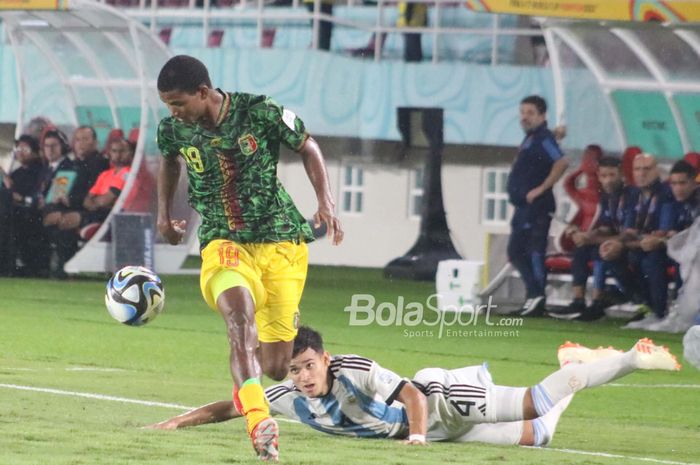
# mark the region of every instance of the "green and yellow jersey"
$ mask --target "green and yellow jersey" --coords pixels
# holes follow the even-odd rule
[[[188,124],[169,116],[160,121],[157,134],[159,149],[165,158],[181,156],[187,165],[189,203],[201,216],[202,223],[198,232],[201,248],[214,239],[227,239],[242,243],[261,243],[291,241],[313,241],[312,231],[277,177],[280,142],[295,151],[300,150],[308,137],[303,122],[292,112],[282,107],[266,96],[241,93],[223,93],[224,102],[214,129],[207,129],[198,124]]]

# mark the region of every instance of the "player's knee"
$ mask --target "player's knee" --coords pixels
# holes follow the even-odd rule
[[[287,375],[289,367],[289,359],[282,360],[278,359],[273,359],[269,360],[262,360],[262,369],[264,374],[270,378],[276,381],[281,381],[285,379]]]

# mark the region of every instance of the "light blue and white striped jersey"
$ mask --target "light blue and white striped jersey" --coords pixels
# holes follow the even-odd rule
[[[271,413],[297,420],[317,430],[325,433],[358,437],[381,438],[402,438],[408,435],[408,421],[404,407],[395,400],[407,380],[380,366],[372,360],[354,355],[340,355],[332,357],[329,369],[331,388],[327,395],[317,398],[309,398],[296,389],[291,380],[265,389],[265,394],[270,404]]]

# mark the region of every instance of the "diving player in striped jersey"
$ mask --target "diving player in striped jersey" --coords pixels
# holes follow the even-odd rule
[[[560,347],[558,355],[562,368],[531,388],[498,386],[493,383],[486,364],[452,370],[437,368],[421,369],[411,381],[382,367],[372,360],[355,355],[332,356],[324,350],[321,335],[308,327],[301,327],[295,339],[288,381],[265,389],[271,412],[298,421],[324,433],[357,437],[402,439],[406,444],[422,445],[429,441],[478,442],[507,445],[526,445],[545,446],[551,441],[559,418],[577,391],[609,382],[639,369],[679,370],[680,366],[668,349],[655,345],[648,339],[640,339],[631,350],[624,352],[609,349],[590,349],[568,342]],[[149,427],[156,429],[174,429],[227,420],[241,416],[230,400],[212,403]]]

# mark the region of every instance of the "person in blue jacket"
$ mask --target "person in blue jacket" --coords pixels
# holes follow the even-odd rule
[[[541,96],[533,95],[523,99],[520,104],[520,123],[526,134],[510,171],[507,187],[510,202],[515,208],[511,224],[511,233],[507,250],[509,260],[520,273],[526,288],[526,300],[518,313],[523,316],[533,316],[542,315],[545,310],[545,297],[546,271],[544,263],[551,218],[556,206],[552,188],[566,170],[568,163],[553,134],[548,128],[546,119],[547,103]]]

